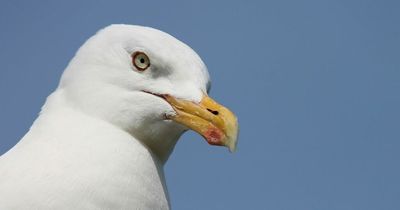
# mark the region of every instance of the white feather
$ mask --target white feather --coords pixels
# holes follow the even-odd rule
[[[0,209],[169,209],[168,197],[163,172],[163,166],[179,137],[186,128],[163,118],[164,114],[174,114],[172,107],[162,99],[143,92],[143,90],[158,93],[166,93],[192,101],[199,101],[203,92],[209,88],[209,77],[206,67],[196,53],[189,47],[166,33],[147,27],[123,25],[112,25],[100,31],[82,46],[63,74],[59,87],[48,98],[41,112],[29,131],[15,147],[0,157]],[[145,52],[150,57],[151,67],[144,72],[136,71],[132,65],[130,55],[137,50]]]

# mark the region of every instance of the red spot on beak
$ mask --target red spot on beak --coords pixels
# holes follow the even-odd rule
[[[208,143],[212,145],[217,145],[222,146],[223,144],[222,139],[224,136],[224,135],[221,130],[218,129],[214,127],[211,127],[206,131],[204,135]]]

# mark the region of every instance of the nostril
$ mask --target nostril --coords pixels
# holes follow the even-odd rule
[[[220,113],[218,111],[212,110],[207,108],[208,111],[215,115],[218,115]]]

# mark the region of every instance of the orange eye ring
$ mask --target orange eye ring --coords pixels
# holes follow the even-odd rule
[[[132,54],[132,63],[136,68],[139,71],[143,71],[147,69],[150,65],[150,60],[148,56],[143,52],[138,51]]]

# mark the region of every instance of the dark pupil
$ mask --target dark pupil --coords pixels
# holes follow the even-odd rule
[[[143,58],[141,58],[140,61],[141,63],[145,63],[145,59]]]

